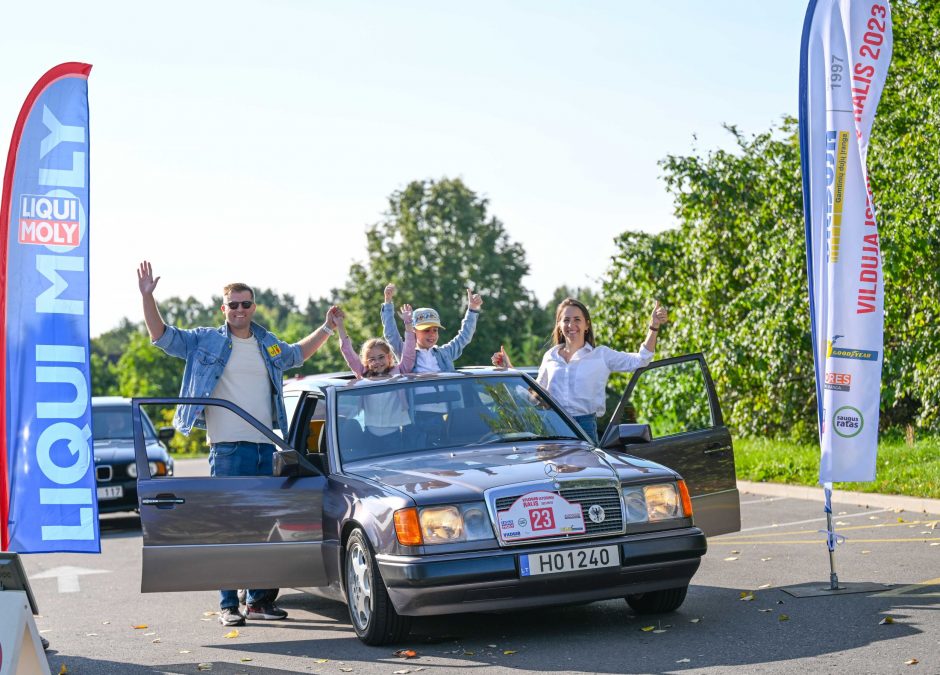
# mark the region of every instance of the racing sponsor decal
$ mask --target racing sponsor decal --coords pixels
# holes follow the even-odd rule
[[[79,214],[81,206],[78,198],[70,196],[56,196],[51,195],[22,195],[19,215],[18,242],[23,244],[48,245],[75,247],[80,243],[80,227]]]
[[[829,264],[838,264],[841,239],[842,222],[845,198],[845,178],[849,144],[849,132],[844,130],[834,131],[829,130],[827,134],[826,160],[827,174],[827,231]]]
[[[828,390],[837,391],[851,391],[851,386],[852,377],[850,373],[826,372],[825,377],[824,388]]]
[[[864,424],[862,413],[858,409],[851,406],[843,406],[835,411],[832,422],[833,431],[840,436],[847,438],[851,438],[858,435],[862,431]]]
[[[275,344],[268,347],[267,350],[271,357],[276,357],[281,354],[281,350],[279,345]]]
[[[500,526],[500,536],[503,541],[508,542],[570,534],[585,533],[585,525],[580,504],[569,502],[557,494],[546,491],[536,491],[522,495],[508,509],[497,513]]]

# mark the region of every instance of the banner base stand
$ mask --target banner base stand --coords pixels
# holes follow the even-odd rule
[[[0,675],[50,675],[50,671],[26,593],[22,591],[5,591],[0,591]]]
[[[808,583],[785,587],[779,589],[794,597],[800,598],[809,597],[832,596],[862,593],[876,593],[883,592],[891,588],[892,584],[884,584],[872,582],[838,582],[838,588],[834,589],[822,582],[810,582]]]

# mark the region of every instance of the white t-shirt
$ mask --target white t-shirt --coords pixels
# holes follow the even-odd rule
[[[573,416],[592,414],[602,416],[605,410],[607,380],[612,372],[631,372],[650,363],[654,354],[642,345],[638,353],[620,352],[605,346],[592,347],[586,343],[567,363],[558,352],[562,345],[557,345],[545,353],[536,380],[566,412]]]
[[[232,335],[232,352],[220,378],[212,393],[212,397],[227,400],[237,405],[268,427],[273,428],[274,415],[271,383],[258,342],[255,337],[241,338]],[[241,418],[228,410],[217,406],[208,406],[205,411],[207,434],[210,443],[245,441],[260,443],[271,443],[269,439]]]
[[[413,372],[417,373],[430,372],[440,372],[440,366],[432,350],[428,349],[416,349],[416,360]],[[426,412],[443,413],[447,413],[447,404],[443,403],[428,403],[419,405],[415,407],[416,411]],[[435,387],[415,387],[415,394],[432,394],[436,392]]]
[[[407,407],[407,398],[404,392],[398,389],[389,391],[379,391],[363,394],[362,400],[364,427],[371,433],[378,436],[383,436],[391,433],[411,423]],[[360,380],[355,386],[375,380]]]

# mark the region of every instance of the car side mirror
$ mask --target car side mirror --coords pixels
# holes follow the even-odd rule
[[[617,424],[619,425],[608,427],[600,444],[603,449],[621,449],[627,445],[637,443],[649,443],[652,439],[651,430],[649,424]]]
[[[158,434],[158,439],[162,442],[166,443],[173,439],[176,433],[175,427],[170,426],[160,427]]]
[[[317,468],[296,450],[281,450],[274,453],[274,458],[273,475],[276,477],[292,477],[315,476],[324,475]]]

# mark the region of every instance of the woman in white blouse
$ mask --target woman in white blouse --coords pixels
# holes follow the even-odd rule
[[[557,306],[553,336],[554,346],[544,354],[536,380],[578,423],[597,444],[597,417],[605,412],[606,384],[612,372],[630,372],[649,364],[653,356],[659,327],[668,321],[668,311],[657,302],[651,316],[646,338],[638,353],[616,351],[606,346],[595,346],[594,332],[587,307],[577,299],[567,298]],[[512,368],[507,353],[502,348],[491,357],[493,365]]]

